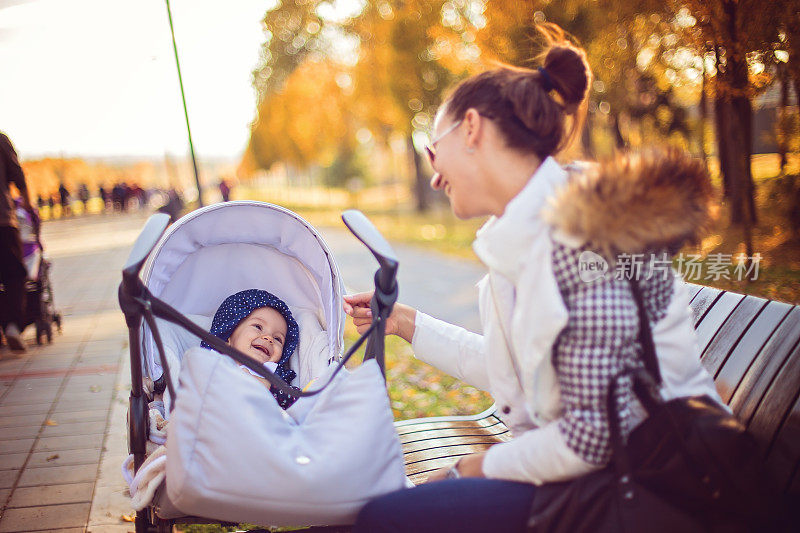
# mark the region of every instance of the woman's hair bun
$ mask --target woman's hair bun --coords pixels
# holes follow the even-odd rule
[[[537,77],[538,72],[532,75],[531,71],[525,70],[508,70],[509,81],[504,87],[502,93],[511,104],[516,118],[532,131],[536,131],[543,136],[553,136],[561,127],[561,121],[558,116],[561,112],[552,102],[546,102],[551,98],[542,91],[542,80]],[[549,123],[550,127],[546,127]]]
[[[538,70],[505,65],[475,75],[459,83],[446,103],[447,114],[454,120],[462,120],[469,109],[473,108],[482,116],[491,119],[500,130],[508,146],[526,153],[536,153],[541,159],[559,152],[573,142],[582,127],[587,107],[586,102],[591,76],[585,53],[579,46],[571,44],[566,35],[558,26],[546,23],[536,27],[543,37],[543,67]]]
[[[562,99],[565,106],[565,111],[571,114],[576,112],[587,96],[591,76],[585,52],[567,43],[563,42],[551,46],[545,56],[543,67],[547,73],[537,72],[537,76],[546,76],[549,83]]]

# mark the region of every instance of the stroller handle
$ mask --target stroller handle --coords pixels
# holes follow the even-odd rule
[[[345,211],[342,215],[342,219],[347,228],[366,246],[375,257],[380,267],[375,279],[377,287],[382,293],[392,293],[395,289],[395,283],[398,266],[398,261],[394,251],[389,243],[365,215],[359,210],[352,209]]]
[[[345,211],[342,215],[343,222],[347,227],[370,251],[375,257],[379,265],[374,277],[375,289],[370,306],[374,320],[365,351],[365,360],[374,358],[385,378],[385,326],[398,296],[398,289],[396,278],[399,263],[395,253],[391,246],[377,229],[362,212],[353,209]]]
[[[135,281],[138,277],[139,273],[147,258],[168,226],[169,222],[169,216],[162,213],[158,213],[149,217],[143,229],[135,242],[122,271],[123,281],[125,285],[126,289],[132,290],[135,286]]]

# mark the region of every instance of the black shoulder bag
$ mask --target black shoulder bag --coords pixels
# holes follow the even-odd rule
[[[684,397],[663,401],[658,391],[662,382],[651,331],[639,285],[631,280],[631,287],[638,310],[640,324],[639,335],[644,368],[624,370],[611,380],[606,405],[611,437],[612,459],[604,469],[570,481],[541,485],[535,493],[528,528],[529,532],[648,532],[703,532],[788,531],[781,494],[771,487],[764,473],[762,455],[755,440],[738,420],[708,396]],[[649,416],[630,433],[627,443],[623,440],[614,395],[621,376],[631,375],[635,395]]]

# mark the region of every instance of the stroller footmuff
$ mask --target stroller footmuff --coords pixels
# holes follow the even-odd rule
[[[167,448],[167,494],[176,507],[192,514],[201,514],[213,507],[214,517],[230,521],[289,526],[351,523],[366,500],[405,486],[402,450],[393,425],[393,419],[381,373],[375,361],[368,361],[353,371],[340,372],[323,392],[316,396],[301,398],[284,412],[258,382],[245,376],[234,362],[208,350],[196,348],[189,351],[184,361],[176,406],[172,416]]]

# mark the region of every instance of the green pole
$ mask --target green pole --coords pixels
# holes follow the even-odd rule
[[[192,138],[187,107],[179,60],[175,37],[170,5],[169,0],[165,0],[168,15],[173,47],[177,70],[182,100],[188,136],[190,150],[198,196],[198,201],[199,207],[203,207],[202,195],[202,191],[199,178],[198,168],[195,155]]]

